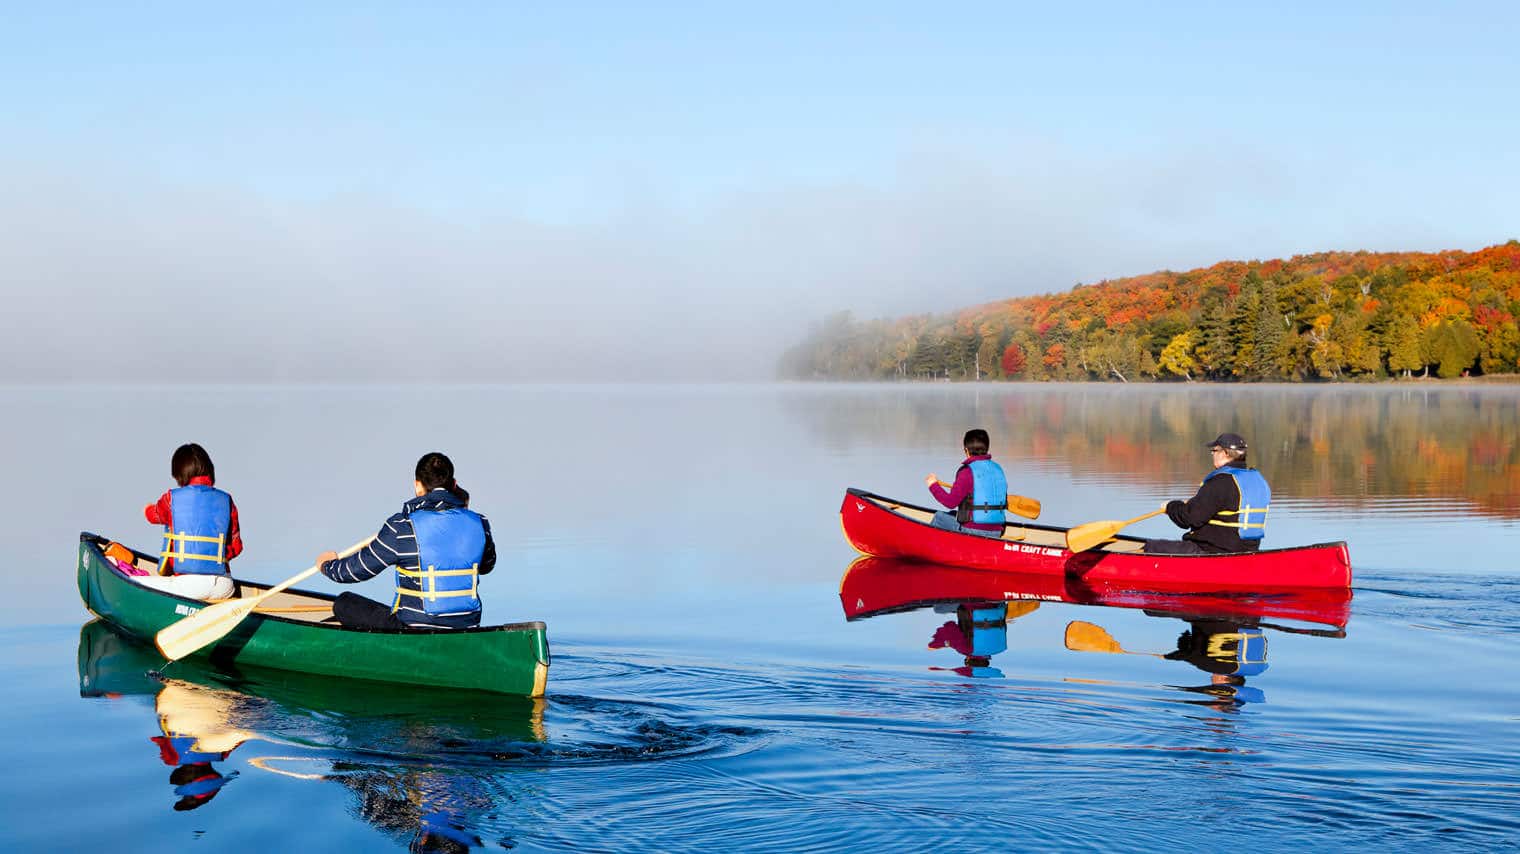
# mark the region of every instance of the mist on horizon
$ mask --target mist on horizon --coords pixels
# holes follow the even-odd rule
[[[1109,10],[1112,26],[1097,31],[1059,10],[1018,17],[989,7],[977,22],[909,13],[868,30],[851,11],[829,12],[801,37],[779,11],[768,27],[737,27],[725,12],[597,18],[480,9],[448,15],[330,9],[307,17],[191,9],[139,16],[107,7],[72,17],[35,9],[13,14],[0,58],[0,94],[16,108],[0,122],[0,382],[471,382],[771,379],[780,354],[823,318],[844,309],[861,318],[938,312],[1110,278],[1328,250],[1471,250],[1520,235],[1514,117],[1488,105],[1517,62],[1498,26],[1474,35],[1458,21],[1323,15],[1310,32],[1293,21],[1253,21],[1248,36],[1228,18]],[[1409,57],[1372,49],[1368,27],[1388,44],[1447,29],[1468,34],[1461,57]],[[1292,71],[1269,71],[1250,57],[1269,47]],[[1020,33],[1021,50],[1009,51],[1001,32]]]

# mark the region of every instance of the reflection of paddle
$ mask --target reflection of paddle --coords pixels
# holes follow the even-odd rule
[[[155,637],[155,642],[162,654],[170,661],[178,660],[227,635],[263,601],[318,572],[319,566],[312,567],[276,585],[259,595],[212,604],[160,630]],[[369,544],[371,536],[340,553],[338,557],[348,557]]]
[[[1079,651],[1130,654],[1164,658],[1159,654],[1126,650],[1103,628],[1092,623],[1083,621],[1071,621],[1065,630],[1065,645],[1068,650]]]
[[[1017,515],[1030,519],[1037,519],[1041,511],[1041,503],[1036,499],[1028,497],[1015,495],[1007,495],[1007,510]],[[949,490],[954,486],[940,480],[939,484],[942,489]]]
[[[1066,535],[1067,549],[1073,553],[1085,551],[1113,537],[1124,528],[1166,512],[1167,508],[1163,507],[1144,515],[1125,521],[1100,521],[1087,523],[1070,528]]]

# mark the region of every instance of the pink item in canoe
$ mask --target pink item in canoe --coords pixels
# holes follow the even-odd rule
[[[130,576],[146,576],[150,574],[148,571],[140,569],[133,564],[118,559],[112,558],[115,565],[124,573]]]

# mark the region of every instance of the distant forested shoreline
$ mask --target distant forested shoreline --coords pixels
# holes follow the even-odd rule
[[[829,317],[781,357],[779,374],[794,379],[1153,381],[1338,381],[1420,376],[1448,378],[1520,372],[1520,240],[1472,252],[1405,253],[1329,252],[1268,261],[1228,261],[1186,272],[1167,271],[1079,286],[1065,293],[1016,298],[944,314],[859,321],[846,312]]]

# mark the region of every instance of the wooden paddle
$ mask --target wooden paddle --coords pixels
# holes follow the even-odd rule
[[[1087,523],[1070,528],[1066,535],[1066,544],[1069,551],[1075,553],[1087,550],[1113,537],[1124,528],[1166,512],[1167,508],[1163,507],[1144,515],[1125,521],[1100,521]]]
[[[1033,520],[1039,517],[1041,510],[1041,505],[1039,500],[1023,496],[1009,495],[1007,503],[1008,510],[1020,516]]]
[[[1067,649],[1075,651],[1114,653],[1141,655],[1163,658],[1161,654],[1125,650],[1105,629],[1092,623],[1083,621],[1071,621],[1065,629],[1065,645]]]
[[[1032,520],[1039,517],[1041,510],[1041,503],[1036,499],[1024,496],[1010,495],[1007,498],[1007,510],[1015,514]],[[953,485],[940,481],[939,485],[946,490],[951,489]]]
[[[226,636],[263,601],[318,572],[319,566],[312,567],[272,587],[260,595],[211,604],[159,631],[155,637],[155,643],[162,654],[170,661],[178,660]],[[340,558],[350,556],[369,544],[374,537],[369,537],[338,554]]]

